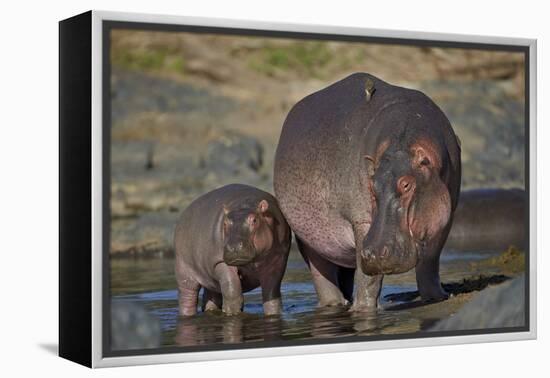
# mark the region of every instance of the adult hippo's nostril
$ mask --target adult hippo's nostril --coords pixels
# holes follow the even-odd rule
[[[376,258],[376,254],[374,250],[370,248],[365,248],[361,253],[363,258],[369,260],[375,260]],[[389,248],[385,245],[380,252],[380,257],[383,258],[387,258],[389,255]]]

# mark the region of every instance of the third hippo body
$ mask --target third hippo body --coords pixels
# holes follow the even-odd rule
[[[224,312],[229,313],[239,312],[242,305],[242,293],[261,286],[265,313],[279,313],[281,309],[280,286],[283,277],[290,248],[290,229],[279,209],[277,202],[271,194],[246,185],[232,184],[214,190],[193,201],[183,212],[175,230],[175,269],[179,292],[180,310],[181,315],[193,315],[196,311],[198,291],[201,287],[205,289],[203,310],[220,308],[223,302]]]
[[[365,73],[356,73],[304,98],[291,109],[284,123],[276,154],[274,172],[274,188],[280,207],[296,236],[301,253],[309,264],[321,305],[341,304],[349,301],[355,283],[354,307],[376,306],[383,274],[398,273],[417,266],[417,281],[424,299],[441,299],[444,295],[439,282],[438,265],[440,251],[448,232],[460,190],[460,147],[449,122],[440,109],[422,92],[394,86]],[[368,275],[361,274],[360,269],[353,273],[359,262]]]

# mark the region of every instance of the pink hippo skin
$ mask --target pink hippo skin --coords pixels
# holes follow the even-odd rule
[[[282,211],[296,236],[299,248],[311,271],[320,306],[345,305],[353,301],[352,310],[371,310],[377,308],[383,275],[401,273],[415,268],[418,288],[424,301],[437,301],[447,298],[439,280],[439,256],[450,229],[460,190],[461,172],[460,147],[449,121],[437,105],[421,92],[391,85],[367,73],[356,73],[302,99],[290,111],[284,123],[275,157],[274,189]]]
[[[175,271],[179,293],[179,311],[182,316],[194,315],[197,311],[198,293],[202,286],[204,291],[202,311],[222,309],[224,313],[231,315],[241,312],[243,307],[243,293],[261,286],[264,312],[267,315],[279,314],[282,309],[280,286],[285,270],[291,242],[291,231],[280,210],[276,200],[271,194],[246,185],[231,184],[212,191],[196,199],[183,212],[175,230]]]

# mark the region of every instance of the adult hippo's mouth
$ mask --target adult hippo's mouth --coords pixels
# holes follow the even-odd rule
[[[361,251],[361,268],[363,272],[368,275],[391,274],[397,274],[406,272],[415,267],[418,259],[419,252],[421,248],[418,242],[412,242],[404,246],[386,245],[380,248],[366,247]]]

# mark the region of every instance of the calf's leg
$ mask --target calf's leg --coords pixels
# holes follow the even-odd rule
[[[218,263],[215,268],[215,274],[220,286],[223,298],[222,309],[223,312],[228,315],[233,315],[242,312],[244,300],[242,293],[242,289],[237,267],[229,266],[224,263]]]

